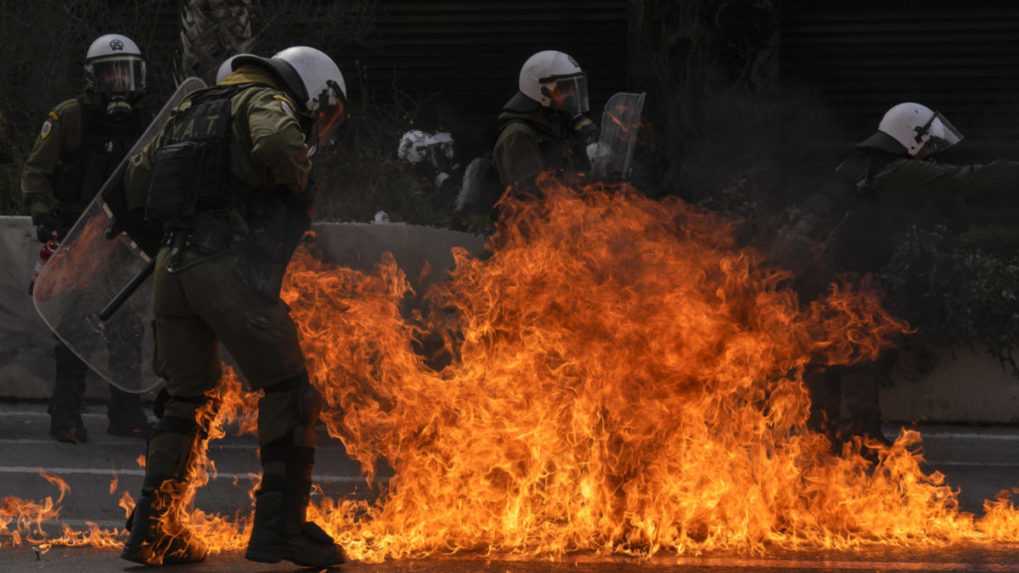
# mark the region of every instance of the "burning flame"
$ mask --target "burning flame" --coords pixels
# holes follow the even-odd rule
[[[58,496],[56,500],[48,496],[41,502],[26,501],[15,497],[5,497],[0,500],[0,548],[7,544],[17,545],[27,541],[37,548],[40,554],[47,552],[51,546],[87,546],[103,548],[119,547],[120,543],[117,539],[121,532],[117,530],[104,530],[94,523],[86,523],[88,531],[77,531],[63,525],[60,537],[51,539],[43,528],[43,523],[58,518],[61,503],[70,491],[68,484],[58,476],[39,470],[40,476],[58,489]]]
[[[405,296],[417,294],[391,256],[370,273],[332,267],[302,250],[293,260],[282,294],[299,326],[310,375],[327,403],[322,420],[373,480],[382,461],[395,471],[376,502],[323,499],[308,511],[357,559],[369,561],[473,552],[548,558],[580,551],[605,556],[697,555],[717,550],[761,554],[777,549],[852,549],[867,545],[937,546],[961,542],[1019,542],[1019,514],[1007,494],[986,503],[982,519],[960,511],[957,496],[940,473],[924,474],[917,432],[904,431],[892,447],[856,438],[837,453],[826,437],[807,428],[810,400],[802,379],[809,369],[872,360],[907,326],[885,313],[873,292],[836,284],[824,299],[802,306],[788,286],[788,274],[762,265],[755,252],[736,247],[727,221],[676,200],[651,201],[626,188],[570,189],[547,177],[541,181],[546,199],[539,203],[504,199],[504,218],[483,259],[458,250],[452,280],[421,296],[426,308],[407,320],[401,312]],[[253,432],[256,395],[244,392],[236,376],[228,374],[199,418],[209,437],[196,440],[188,488],[166,490],[171,508],[163,525],[172,536],[192,530],[218,552],[243,548],[252,522],[246,514],[219,517],[191,507],[195,493],[216,470],[207,457],[208,440],[220,438],[228,421]],[[54,516],[54,503],[23,513],[0,512],[19,532]],[[444,341],[443,349],[424,357],[420,342],[430,336]]]

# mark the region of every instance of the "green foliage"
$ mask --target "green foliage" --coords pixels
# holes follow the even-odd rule
[[[981,347],[1019,376],[1015,350],[1019,345],[1019,256],[993,253],[973,246],[961,244],[944,228],[926,231],[914,228],[897,247],[893,257],[882,273],[882,279],[889,291],[894,310],[918,329],[919,335],[939,343],[975,345]]]

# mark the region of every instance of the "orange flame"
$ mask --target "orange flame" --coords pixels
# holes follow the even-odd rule
[[[918,433],[905,430],[891,447],[856,438],[836,454],[827,438],[806,428],[810,400],[802,380],[806,369],[872,360],[907,326],[887,314],[872,291],[838,284],[821,300],[802,306],[788,286],[788,274],[763,266],[755,252],[736,247],[727,221],[676,200],[651,201],[626,188],[572,190],[544,177],[542,203],[504,200],[507,215],[489,244],[491,255],[480,260],[458,250],[451,280],[424,296],[428,308],[407,319],[401,312],[405,297],[415,293],[392,257],[386,257],[372,274],[332,267],[301,250],[293,260],[282,295],[299,326],[310,375],[327,403],[322,420],[371,479],[383,460],[396,472],[376,503],[324,498],[308,511],[357,559],[368,561],[472,552],[547,558],[575,552],[643,557],[696,555],[719,550],[761,554],[777,549],[851,549],[869,545],[921,546],[1019,541],[1019,514],[1006,494],[986,503],[984,518],[959,511],[957,496],[940,473],[923,473]],[[207,439],[196,439],[188,487],[168,491],[171,509],[164,524],[171,536],[192,530],[218,552],[243,548],[252,521],[240,513],[229,519],[192,508],[195,493],[215,470],[207,458]],[[211,440],[221,437],[228,421],[252,432],[257,395],[243,392],[237,377],[229,373],[199,417]],[[446,343],[437,356],[421,356],[419,340],[436,335]],[[28,514],[52,514],[53,504]]]
[[[40,476],[56,487],[59,493],[55,502],[49,495],[41,502],[28,501],[13,497],[4,497],[0,502],[0,547],[6,544],[18,545],[26,541],[38,547],[41,553],[48,551],[51,546],[84,546],[116,548],[120,546],[118,538],[123,532],[119,530],[104,530],[94,523],[87,523],[87,531],[76,531],[65,525],[59,537],[51,539],[43,528],[43,523],[59,517],[61,503],[70,491],[69,485],[58,476],[40,470]],[[14,529],[9,529],[12,524]]]

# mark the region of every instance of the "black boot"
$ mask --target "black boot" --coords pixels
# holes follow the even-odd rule
[[[285,560],[306,567],[327,567],[343,563],[345,558],[341,549],[328,534],[315,524],[305,521],[306,501],[301,505],[297,498],[282,491],[262,490],[257,493],[254,525],[245,556],[248,560],[266,563],[274,563]]]
[[[88,438],[87,431],[84,425],[80,414],[67,414],[59,413],[54,415],[51,411],[51,420],[49,432],[50,436],[61,442],[74,444],[87,442]]]
[[[67,443],[82,443],[88,441],[87,433],[81,414],[87,366],[59,341],[54,349],[55,365],[55,378],[53,391],[49,403],[48,413],[51,415],[49,434],[59,441]]]
[[[188,532],[168,536],[160,527],[159,521],[165,511],[156,508],[156,494],[143,493],[128,520],[127,527],[130,531],[130,535],[121,554],[122,559],[150,566],[201,562],[208,556],[208,547],[196,537]]]
[[[149,437],[152,431],[152,427],[142,407],[139,395],[126,392],[112,386],[110,386],[110,400],[108,404],[108,418],[109,422],[107,433],[116,436],[131,437],[143,439]]]

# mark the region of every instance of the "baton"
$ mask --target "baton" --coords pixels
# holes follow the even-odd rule
[[[147,265],[124,286],[104,307],[96,316],[103,323],[107,322],[127,300],[154,271],[156,262],[154,257]]]

